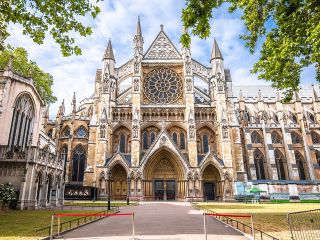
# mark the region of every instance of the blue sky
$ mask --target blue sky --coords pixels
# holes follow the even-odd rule
[[[140,16],[144,42],[144,51],[148,48],[160,30],[160,24],[164,24],[164,30],[179,50],[180,48],[179,38],[182,30],[181,11],[184,5],[184,1],[170,0],[109,0],[98,3],[102,11],[95,20],[85,19],[85,21],[93,27],[93,34],[86,38],[76,37],[77,44],[82,48],[83,54],[66,58],[61,55],[59,47],[49,35],[43,45],[36,45],[29,37],[22,35],[21,27],[11,24],[9,30],[12,36],[7,39],[8,44],[25,47],[29,53],[29,57],[34,61],[44,70],[52,74],[55,79],[53,89],[54,95],[58,97],[58,101],[50,107],[50,118],[54,118],[61,102],[65,98],[66,112],[70,111],[71,98],[75,90],[78,101],[93,94],[95,73],[96,69],[102,67],[102,58],[107,42],[111,38],[116,61],[116,66],[119,67],[133,56],[133,37],[135,32],[137,17]],[[239,36],[245,29],[240,17],[240,12],[229,15],[226,4],[222,8],[214,11],[214,18],[211,22],[212,28],[210,38],[203,40],[193,37],[191,49],[192,57],[208,66],[213,39],[215,37],[223,54],[226,68],[230,68],[234,85],[255,85],[268,83],[258,80],[256,76],[250,74],[250,70],[259,57],[259,50],[252,56],[239,38]],[[302,73],[301,80],[302,84],[316,83],[314,68],[309,67]]]

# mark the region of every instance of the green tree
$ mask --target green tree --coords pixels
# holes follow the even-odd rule
[[[11,183],[4,183],[0,184],[0,198],[1,208],[3,209],[7,208],[10,204],[12,202],[16,200],[16,194],[14,188]]]
[[[13,48],[9,46],[4,49],[5,50],[0,51],[0,70],[4,70],[7,66],[11,65],[10,66],[14,72],[19,74],[23,76],[31,78],[38,92],[46,104],[54,103],[57,99],[53,94],[51,89],[53,82],[53,77],[48,73],[46,73],[39,68],[35,62],[29,60],[27,51],[23,48],[19,47],[20,48]]]
[[[91,34],[92,30],[90,26],[84,26],[81,20],[85,20],[84,17],[90,14],[92,18],[95,18],[100,11],[99,7],[95,4],[101,0],[48,0],[44,1],[38,0],[0,0],[0,45],[4,48],[4,41],[10,34],[8,31],[8,23],[20,24],[23,30],[23,34],[27,35],[32,38],[35,43],[42,44],[48,32],[59,45],[60,45],[63,56],[69,56],[73,54],[80,55],[82,50],[75,44],[74,33],[78,33],[82,36],[87,36]]]
[[[253,65],[252,73],[259,73],[258,78],[273,82],[272,86],[282,91],[286,94],[285,102],[292,99],[293,93],[299,89],[300,75],[303,68],[311,65],[316,64],[317,80],[320,82],[320,0],[213,0],[186,0],[186,6],[182,12],[182,20],[185,28],[192,29],[191,33],[202,38],[210,37],[210,20],[213,16],[212,11],[219,8],[225,3],[230,3],[229,12],[233,12],[240,8],[242,14],[241,18],[244,22],[246,27],[246,33],[240,36],[245,42],[251,53],[255,52],[257,44],[261,41],[262,45],[260,59]],[[188,47],[191,41],[189,33],[184,33],[181,37],[181,41],[184,46]]]

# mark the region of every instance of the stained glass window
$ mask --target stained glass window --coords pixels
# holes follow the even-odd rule
[[[209,152],[209,143],[208,136],[207,135],[203,135],[203,149],[204,153],[205,153]]]
[[[65,137],[69,137],[71,134],[70,129],[67,125],[67,127],[65,127],[62,133],[62,136]]]
[[[179,98],[182,93],[182,81],[180,76],[174,71],[170,69],[166,68],[157,68],[148,73],[144,80],[144,92],[146,96],[151,102],[156,103],[173,103]]]
[[[148,134],[145,130],[143,133],[143,149],[148,149]]]
[[[155,140],[155,136],[156,136],[154,132],[151,132],[150,137],[150,144],[154,144],[153,143]]]
[[[278,177],[279,180],[284,180],[286,179],[285,174],[284,159],[283,155],[280,151],[276,149],[275,152],[275,160],[277,169]]]
[[[120,137],[120,152],[125,153],[126,152],[125,148],[126,150],[126,145],[125,147],[126,143],[126,139],[124,134],[121,134]]]
[[[260,135],[260,134],[255,131],[251,133],[251,142],[256,144],[261,143],[262,143],[262,139]]]
[[[184,133],[180,133],[180,149],[185,149],[185,137]]]
[[[265,178],[264,161],[264,159],[263,155],[260,150],[256,149],[254,152],[254,163],[256,170],[256,176],[258,180],[266,179]]]
[[[298,169],[299,176],[300,180],[306,180],[304,168],[304,163],[303,163],[304,161],[303,156],[297,151],[295,151],[295,156]]]
[[[177,133],[174,132],[172,136],[173,138],[174,143],[177,145],[178,143],[177,137]]]
[[[281,144],[282,142],[282,140],[279,134],[275,131],[274,130],[271,134],[272,143],[275,144]]]
[[[301,137],[295,132],[291,132],[292,143],[297,144],[302,142]]]
[[[312,131],[311,134],[313,144],[320,144],[320,140],[319,136],[316,132]]]
[[[76,133],[77,137],[86,137],[87,135],[87,130],[82,126],[80,127],[76,130]]]
[[[73,154],[73,158],[72,175],[72,181],[76,181],[79,182],[83,181],[84,176],[85,164],[85,151],[83,147],[84,146],[78,145],[74,150]]]

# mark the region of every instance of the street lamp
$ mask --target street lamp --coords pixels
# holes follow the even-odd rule
[[[96,181],[93,181],[93,202],[97,201],[96,200]]]
[[[108,177],[107,175],[108,179],[108,210],[111,210],[111,202],[110,204],[111,198],[111,177],[112,175],[110,170],[108,173]]]
[[[128,206],[130,204],[129,199],[130,193],[130,189],[131,185],[130,187],[131,180],[130,182],[130,177],[128,177],[127,180],[127,189],[128,187],[127,192],[127,204]]]

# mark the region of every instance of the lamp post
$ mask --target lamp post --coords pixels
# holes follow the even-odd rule
[[[110,203],[111,199],[111,177],[112,175],[110,170],[108,173],[108,210],[111,210],[111,201]]]
[[[93,202],[97,201],[96,200],[96,181],[93,181]]]
[[[130,203],[129,201],[130,191],[130,185],[131,181],[129,176],[127,179],[127,189],[128,187],[127,192],[127,205],[131,204]]]

